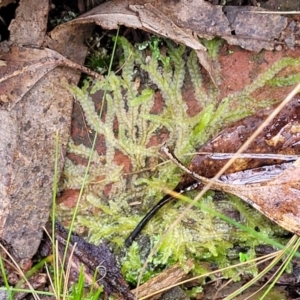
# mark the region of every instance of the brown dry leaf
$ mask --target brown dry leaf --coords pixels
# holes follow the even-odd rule
[[[41,45],[42,37],[45,33],[47,19],[44,14],[49,10],[36,11],[36,0],[22,0],[19,5],[16,18],[11,27],[11,41],[0,44],[0,57],[7,65],[0,68],[1,75],[0,84],[0,98],[1,102],[0,113],[1,124],[0,131],[0,167],[1,171],[0,184],[0,238],[10,245],[18,259],[30,259],[36,252],[42,237],[42,228],[48,220],[52,199],[52,191],[55,160],[56,132],[59,136],[58,177],[62,169],[66,147],[70,133],[71,116],[73,97],[61,84],[62,79],[74,84],[78,82],[82,67],[76,64],[83,64],[86,54],[86,48],[83,43],[85,39],[91,32],[92,26],[81,25],[81,30],[76,31],[77,26],[70,26],[67,32],[64,27],[57,28],[53,35],[49,35],[46,42],[53,49],[36,49]],[[31,19],[34,12],[39,19],[31,24],[23,21]],[[38,7],[48,7],[48,0],[42,0]],[[34,28],[33,39],[29,33]],[[19,46],[21,44],[29,45],[27,47]]]
[[[174,21],[150,3],[144,3],[149,1],[134,1],[134,4],[140,3],[141,5],[130,5],[132,1],[126,0],[117,0],[113,1],[107,2],[95,8],[71,22],[71,24],[89,23],[94,22],[98,25],[108,29],[117,29],[121,24],[131,28],[136,28],[144,30],[163,37],[171,39],[175,42],[189,46],[196,51],[200,64],[204,67],[211,77],[214,83],[216,84],[215,76],[209,59],[206,53],[206,49],[197,39],[193,37],[192,32],[188,31],[183,28],[178,27]]]
[[[256,139],[252,142],[244,153],[250,153],[255,154],[260,153],[273,154],[300,155],[300,97],[296,97],[286,105],[268,126],[263,129]],[[199,152],[214,153],[235,153],[250,137],[256,128],[258,128],[272,111],[271,107],[257,112],[255,115],[245,118],[237,122],[223,130],[215,137],[198,149]],[[220,159],[207,155],[195,155],[189,166],[190,169],[202,176],[209,178],[214,177],[217,173],[228,161],[230,157]],[[251,169],[266,165],[270,165],[283,162],[274,158],[268,159],[267,156],[260,159],[256,158],[239,158],[226,170],[226,174],[232,173],[248,169]],[[181,182],[183,182],[188,178],[184,177]]]
[[[258,183],[244,184],[243,180],[236,180],[237,184],[231,184],[225,183],[220,180],[209,179],[199,175],[195,172],[191,171],[179,162],[173,155],[165,145],[161,148],[169,158],[176,164],[197,181],[204,185],[208,185],[210,189],[217,190],[233,194],[239,197],[259,211],[267,217],[285,229],[299,235],[300,233],[300,157],[292,164],[286,164],[279,169],[279,171],[283,170],[279,175],[275,175],[273,179]],[[270,171],[276,174],[277,170],[271,167]],[[241,178],[243,175],[235,173],[237,179]],[[268,179],[269,174],[266,174]]]
[[[241,184],[245,181],[240,178],[248,176],[238,171],[279,163],[281,159],[267,158],[260,159],[254,158],[238,159],[227,169],[226,174],[232,173],[239,184],[227,184],[216,181],[212,181],[206,178],[215,176],[228,160],[218,160],[196,154],[189,167],[198,178],[190,179],[185,175],[177,188],[199,179],[203,184],[212,183],[212,189],[224,191],[237,195],[272,220],[284,228],[298,234],[300,233],[300,172],[299,159],[292,165],[284,164],[278,167],[274,166],[266,167],[266,169],[259,169],[249,170],[249,176],[254,176],[256,180],[263,180],[263,175],[267,178],[275,177],[273,179],[262,183],[246,184]],[[299,155],[300,151],[300,102],[298,97],[296,97],[286,105],[276,117],[258,136],[250,145],[245,152],[252,153],[263,153],[294,154]],[[262,110],[258,114],[244,119],[230,127],[224,130],[215,138],[202,147],[199,151],[212,152],[228,152],[235,153],[241,146],[251,135],[254,129],[258,127],[270,112],[270,110]],[[248,178],[249,183],[254,178]],[[223,176],[227,180],[231,177]],[[261,170],[265,172],[260,175]],[[276,172],[281,172],[276,176]]]
[[[184,29],[180,28],[166,15],[149,3],[142,5],[129,5],[129,7],[132,11],[137,12],[144,29],[160,36],[166,37],[173,40],[177,42],[185,45],[195,50],[206,51],[206,48],[195,39],[192,35],[184,31]]]
[[[18,47],[11,47],[11,52],[0,54],[2,60],[6,62],[6,67],[0,68],[0,87],[1,93],[5,94],[6,100],[0,104],[0,109],[6,109],[11,110],[15,105],[19,101],[33,88],[35,84],[49,72],[59,66],[67,66],[81,71],[86,72],[95,77],[100,77],[100,75],[72,62],[57,52],[47,48],[41,49]]]
[[[76,23],[84,24],[87,23],[94,23],[104,28],[109,30],[116,29],[121,25],[125,25],[126,27],[133,28],[137,28],[142,29],[142,24],[139,19],[135,12],[129,9],[129,0],[117,0],[113,1],[106,2],[101,5],[94,8],[88,12],[80,16],[74,20],[67,24]]]
[[[199,176],[197,179],[201,181],[205,184],[211,184],[211,189],[219,190],[233,194],[239,197],[276,223],[287,230],[300,235],[300,158],[292,165],[277,176],[272,180],[257,184],[243,184],[241,185],[225,184],[219,181],[215,181]]]
[[[193,260],[187,260],[184,266],[184,270],[179,264],[176,264],[162,272],[156,276],[152,278],[142,285],[138,287],[138,293],[139,298],[156,294],[150,298],[153,300],[158,299],[161,295],[162,292],[167,290],[181,281],[186,277],[188,273],[193,267]],[[137,291],[135,290],[131,291],[134,295]]]

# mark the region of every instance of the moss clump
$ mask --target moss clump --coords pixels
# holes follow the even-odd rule
[[[172,189],[180,179],[181,173],[172,163],[159,164],[153,169],[150,160],[162,161],[159,153],[160,143],[154,144],[150,142],[163,131],[168,133],[167,143],[175,149],[176,156],[186,162],[185,153],[194,151],[197,146],[204,143],[226,125],[252,114],[259,107],[270,105],[270,99],[258,103],[252,98],[251,94],[274,78],[279,71],[288,66],[299,65],[299,60],[288,58],[279,61],[242,90],[227,96],[219,102],[218,91],[212,86],[204,88],[202,76],[199,70],[196,53],[187,51],[184,46],[176,46],[166,41],[167,51],[165,59],[147,56],[144,51],[140,51],[129,43],[125,38],[118,38],[118,42],[123,52],[123,62],[122,75],[110,74],[103,80],[90,83],[86,81],[82,88],[72,86],[68,87],[82,107],[87,123],[95,132],[105,137],[106,152],[104,156],[94,153],[88,180],[80,208],[77,224],[86,226],[89,230],[89,240],[95,244],[105,237],[121,248],[125,239],[147,210],[162,196],[160,188],[166,186]],[[193,209],[161,244],[159,250],[153,258],[144,279],[146,279],[161,267],[178,261],[184,263],[189,256],[201,261],[215,262],[220,266],[227,266],[232,263],[228,257],[228,250],[236,244],[243,245],[248,249],[250,257],[254,252],[254,247],[260,243],[248,234],[198,209]],[[270,236],[274,235],[274,228],[268,220],[239,200],[225,197],[223,201],[213,201],[214,192],[209,192],[201,200],[214,210],[222,212],[233,210],[239,210],[241,220],[253,228],[259,223],[262,233]],[[150,237],[152,246],[172,223],[185,205],[177,201],[175,205],[168,205],[150,222],[145,231]],[[135,281],[144,259],[139,257],[137,245],[133,244],[123,262],[123,269],[131,283]],[[62,188],[80,188],[84,168],[67,160],[65,168],[65,179],[62,184]],[[181,89],[186,77],[191,79],[196,99],[202,110],[191,118],[187,112],[187,104],[182,96]],[[102,102],[106,104],[105,121],[98,116],[90,95],[100,90],[107,90],[106,97]],[[122,167],[114,162],[114,157],[118,151],[129,158],[131,163],[131,174],[125,174]],[[76,145],[70,140],[68,151],[87,158],[91,150],[82,145]],[[163,109],[159,113],[153,114],[156,88],[160,91],[164,101]],[[136,67],[149,77],[148,83],[141,84],[134,75]],[[216,63],[216,52],[220,44],[219,40],[208,43]],[[142,202],[140,213],[136,213],[130,204],[133,200]],[[195,272],[200,273],[204,269],[195,265]],[[227,271],[226,276],[233,276],[236,271]],[[105,190],[109,184],[110,192],[106,195]],[[114,127],[117,121],[119,130]],[[255,273],[256,267],[250,272]]]

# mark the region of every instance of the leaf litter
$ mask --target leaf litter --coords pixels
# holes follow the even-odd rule
[[[215,75],[214,75],[209,61],[200,43],[197,42],[197,39],[193,39],[193,37],[190,32],[190,29],[194,31],[198,34],[203,37],[205,34],[202,32],[191,28],[187,26],[183,29],[179,24],[176,19],[169,19],[171,14],[168,14],[168,19],[165,17],[168,13],[165,13],[164,8],[169,10],[170,6],[161,7],[146,3],[142,3],[143,6],[137,6],[135,0],[135,6],[130,7],[134,10],[139,13],[139,21],[136,17],[136,14],[128,13],[129,19],[133,20],[133,23],[127,23],[128,27],[147,29],[154,33],[159,34],[163,36],[167,36],[170,34],[170,30],[175,30],[175,37],[173,33],[172,35],[177,42],[186,43],[190,44],[190,42],[195,43],[193,47],[198,51],[198,57],[200,61],[211,76],[216,83]],[[34,73],[36,67],[40,69],[33,79],[29,76],[28,86],[18,89],[20,90],[16,89],[17,81],[7,84],[11,86],[11,90],[16,90],[17,94],[15,95],[11,92],[6,93],[3,97],[3,93],[1,93],[1,99],[3,107],[7,112],[7,109],[13,111],[18,104],[21,100],[25,101],[23,98],[29,91],[32,92],[32,90],[36,89],[38,85],[36,83],[42,84],[46,84],[40,82],[41,78],[45,77],[47,73],[59,65],[56,60],[59,55],[54,54],[53,50],[44,50],[42,48],[39,54],[37,50],[34,55],[32,59],[29,59],[29,61],[33,61],[33,65],[28,68],[25,66],[20,66],[15,68],[16,73],[24,75],[23,70],[27,68],[29,73]],[[230,43],[235,44],[235,43],[245,48],[249,47],[253,47],[252,50],[256,49],[257,50],[256,46],[251,45],[246,42],[252,40],[258,40],[255,45],[259,44],[266,49],[270,48],[274,48],[278,39],[278,37],[280,41],[280,33],[283,31],[287,24],[287,19],[281,17],[277,19],[268,19],[264,21],[269,24],[273,23],[270,21],[276,21],[276,26],[270,26],[269,30],[272,30],[274,27],[274,30],[272,34],[267,33],[266,36],[271,38],[270,40],[262,42],[260,38],[262,35],[255,33],[255,36],[247,36],[245,43],[244,39],[244,35],[249,34],[244,32],[240,33],[235,27],[229,27],[230,31],[229,38],[225,36],[229,33],[225,31],[225,34],[219,32],[215,35],[219,35],[226,39]],[[150,15],[151,11],[156,16],[154,17],[160,19],[162,23],[163,21],[162,19],[168,20],[168,23],[172,27],[165,32],[161,32],[159,28],[156,30],[153,21],[152,21],[147,25],[148,20],[151,20]],[[230,22],[231,22],[230,26],[234,26],[235,20],[238,20],[238,27],[240,23],[241,15],[249,15],[254,18],[254,26],[257,22],[257,18],[256,20],[252,15],[247,13],[249,10],[245,11],[242,11],[242,13],[240,16],[239,12],[234,12],[231,14],[235,14],[233,18]],[[56,41],[46,38],[48,45],[53,45],[57,44],[55,49],[62,49],[61,46],[64,42],[67,45],[64,40]],[[289,44],[286,42],[290,40],[294,40],[298,38],[292,30],[289,37],[292,35],[291,39],[285,38],[280,44],[286,44],[293,48],[296,43]],[[287,188],[287,181],[286,177],[277,177],[273,181]],[[39,64],[44,61],[45,57],[49,59],[48,55],[50,51],[52,58],[48,60],[49,66],[45,68],[45,65],[41,67]],[[93,15],[92,17],[83,18],[80,22],[82,21],[82,25],[74,28],[83,28],[83,27],[87,28],[83,24],[93,19]],[[66,65],[70,65],[69,61],[63,58],[64,57],[59,57],[58,61]],[[67,32],[72,26],[72,24],[60,27],[62,32],[65,31]],[[40,46],[39,33],[37,36],[38,43],[34,45],[33,41],[29,42],[30,46]],[[257,191],[255,195],[250,196],[251,199],[257,197],[258,190],[259,186],[252,185]],[[26,49],[18,47],[14,49],[20,53],[23,51],[25,52],[28,50]],[[178,12],[184,12],[179,7],[174,5],[175,11]],[[7,239],[14,245],[14,241],[7,237],[12,234],[10,233],[5,236],[6,240]],[[203,6],[199,9],[205,12],[204,5],[202,1],[197,1]],[[37,63],[36,58],[41,56],[44,57],[42,60]],[[215,24],[209,23],[205,30],[208,28],[212,28]],[[72,52],[72,48],[68,48],[63,54]],[[32,249],[24,256],[31,257]],[[105,26],[105,22],[109,22],[107,20],[113,16],[109,15],[107,19],[101,25]],[[286,224],[286,220],[278,218],[282,224]],[[233,31],[238,33],[237,36],[239,37],[233,37],[232,34]],[[13,71],[8,77],[12,78],[15,74]],[[293,186],[297,190],[298,187],[296,181]],[[227,185],[222,185],[223,190],[227,189]],[[18,43],[18,39],[14,40],[15,45]],[[282,173],[289,171],[287,170],[291,170],[292,166]],[[60,77],[57,73],[53,78]],[[234,191],[238,191],[243,196],[241,191],[237,189]],[[250,192],[248,190],[248,194],[243,197],[248,197]],[[7,54],[6,56],[6,61],[9,61]],[[66,70],[63,70],[63,75],[65,75]],[[184,4],[184,0],[178,5]],[[5,87],[5,91],[9,91],[7,87]],[[15,28],[16,32],[18,29],[18,25]],[[31,49],[27,51],[28,53],[32,52]],[[182,30],[186,31],[187,28],[189,30],[183,33]],[[141,24],[143,24],[142,27],[137,27]],[[225,30],[228,30],[228,27],[225,26]],[[288,215],[294,212],[287,212]],[[46,27],[41,27],[42,31]],[[7,68],[12,68],[9,64]],[[27,77],[25,72],[25,78],[27,81]],[[272,187],[268,187],[272,192]],[[262,39],[266,39],[264,35]],[[39,91],[39,95],[43,92]],[[47,143],[46,147],[50,147]],[[284,176],[290,175],[290,173],[286,173],[288,174]],[[294,228],[292,224],[290,228]],[[164,17],[160,14],[165,14]],[[298,167],[294,165],[293,168]],[[17,249],[18,247],[16,244],[15,246]],[[193,5],[190,2],[189,5]],[[149,11],[147,16],[147,10]],[[164,24],[164,27],[168,24]],[[22,39],[24,36],[22,33]],[[25,81],[23,79],[19,81]],[[65,114],[64,117],[68,117]],[[4,67],[6,66],[2,66],[1,69]],[[122,7],[122,8],[124,12],[124,8]],[[120,23],[120,20],[117,21]],[[32,167],[32,165],[29,166]],[[34,208],[31,209],[34,210]]]
[[[272,174],[275,168],[269,168],[266,181],[266,179],[261,179],[259,173],[257,174],[259,181],[263,180],[263,182],[258,184],[249,182],[240,182],[240,179],[245,173],[235,173],[235,176],[229,176],[225,178],[228,183],[224,183],[221,176],[220,181],[211,180],[185,168],[185,172],[201,183],[206,184],[210,184],[210,188],[213,189],[230,193],[236,195],[265,215],[270,219],[284,228],[299,235],[300,232],[299,227],[299,211],[300,207],[295,200],[300,199],[299,181],[300,169],[300,159],[298,159],[292,164],[286,164],[279,169],[279,174]],[[174,162],[178,161],[175,157],[171,155],[168,149],[164,147],[164,151]],[[232,179],[236,176],[238,180]],[[274,178],[270,179],[272,176],[276,176]],[[184,167],[180,165],[182,169]]]

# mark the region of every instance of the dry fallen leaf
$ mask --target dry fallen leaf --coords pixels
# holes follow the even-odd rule
[[[40,49],[20,47],[11,47],[10,53],[1,53],[1,59],[6,62],[6,67],[0,68],[0,87],[1,93],[5,94],[7,101],[3,101],[0,105],[0,109],[4,109],[11,110],[17,102],[22,100],[25,95],[33,88],[35,84],[49,72],[59,66],[65,66],[85,72],[94,77],[100,77],[100,75],[72,62],[57,52],[50,49]]]
[[[166,147],[162,147],[164,151],[171,160],[188,173],[196,180],[202,184],[209,184],[211,189],[227,192],[235,195],[239,197],[276,223],[287,230],[300,235],[300,158],[272,179],[261,183],[245,184],[228,184],[218,180],[214,180],[201,176],[185,167],[180,164],[169,151]]]
[[[175,22],[150,3],[145,3],[151,1],[140,1],[117,0],[113,1],[107,2],[93,9],[69,23],[78,24],[82,24],[94,22],[98,25],[106,29],[117,29],[119,25],[124,25],[128,27],[141,29],[163,37],[171,39],[176,42],[189,46],[196,51],[200,64],[204,67],[211,77],[214,83],[216,84],[216,77],[209,58],[207,56],[205,47],[193,36],[191,31],[178,27]],[[137,5],[139,3],[142,5]]]
[[[263,129],[257,138],[252,142],[244,153],[250,153],[255,154],[260,153],[273,154],[300,155],[300,98],[296,97],[287,104],[267,127]],[[256,128],[258,128],[271,112],[273,108],[269,108],[257,112],[255,115],[245,118],[224,129],[215,137],[198,149],[199,152],[214,153],[235,153],[250,137]],[[188,167],[200,175],[209,178],[214,177],[217,173],[228,161],[230,157],[226,159],[219,159],[216,157],[210,157],[210,155],[195,155]],[[227,169],[226,174],[232,173],[248,169],[251,169],[266,165],[270,165],[283,162],[274,158],[268,159],[267,156],[260,158],[239,158]],[[184,177],[181,182],[184,184],[186,178]]]
[[[191,33],[186,33],[183,29],[179,27],[166,15],[149,3],[142,5],[129,5],[129,8],[133,11],[138,13],[138,16],[142,24],[144,29],[160,36],[166,37],[173,40],[177,42],[185,45],[197,51],[197,50],[206,51],[206,48],[201,44],[193,37]]]
[[[47,37],[47,45],[51,45],[51,49],[39,49],[45,35],[48,9],[35,10],[29,8],[37,8],[35,0],[20,1],[15,20],[12,24],[10,30],[11,41],[0,43],[0,57],[7,65],[0,68],[0,116],[1,120],[0,135],[0,167],[1,171],[0,184],[0,238],[10,245],[18,259],[30,259],[36,252],[42,237],[42,228],[48,220],[52,199],[52,193],[55,157],[56,132],[59,136],[58,146],[59,150],[58,177],[63,167],[66,146],[69,138],[73,97],[61,84],[62,79],[74,84],[78,82],[82,67],[76,64],[83,64],[86,54],[86,48],[83,43],[86,36],[90,34],[92,27],[81,25],[81,30],[74,31],[76,27],[70,26],[68,32],[65,27],[57,28],[54,34]],[[42,0],[39,7],[48,7],[48,0]],[[35,17],[31,22],[22,22],[31,19],[34,10]],[[33,31],[32,25],[34,29],[33,35],[22,33]]]
[[[300,233],[300,158],[295,163],[276,177],[273,180],[258,184],[236,185],[225,184],[214,182],[212,188],[231,193],[237,195],[277,224],[290,231],[299,235]]]

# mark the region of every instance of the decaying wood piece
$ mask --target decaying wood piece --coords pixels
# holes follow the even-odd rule
[[[117,295],[121,296],[121,299],[134,300],[135,298],[131,291],[130,293],[129,287],[122,275],[116,259],[105,243],[102,243],[97,246],[89,243],[79,236],[72,233],[68,247],[66,263],[65,268],[68,263],[71,264],[71,268],[69,280],[69,284],[77,282],[81,266],[84,266],[85,284],[90,286],[93,284],[95,289],[103,285],[105,298],[106,299],[111,295]],[[58,252],[62,261],[67,242],[68,232],[63,226],[56,222],[54,235],[58,243]],[[46,226],[47,233],[41,247],[40,251],[43,256],[48,256],[52,251],[52,243],[49,238],[52,234],[52,226],[50,222]],[[72,250],[73,252],[72,258],[70,257]],[[96,283],[94,278],[96,272]]]
[[[186,278],[188,273],[193,267],[193,260],[189,260],[185,262],[184,268],[178,264],[176,264],[162,272],[158,275],[150,279],[142,285],[138,287],[138,293],[139,297],[143,297],[154,294],[150,299],[152,300],[159,299],[162,293]],[[136,290],[131,291],[134,295],[136,292]],[[161,293],[158,292],[161,291]]]
[[[0,238],[10,245],[19,259],[30,259],[35,253],[42,237],[42,228],[48,220],[52,199],[56,141],[54,140],[57,132],[59,136],[59,175],[63,167],[65,150],[69,137],[73,97],[66,90],[62,85],[62,80],[76,84],[79,79],[80,73],[70,68],[58,67],[64,60],[62,56],[66,56],[72,61],[80,64],[84,62],[86,51],[83,42],[86,36],[91,32],[92,26],[82,26],[81,30],[75,33],[70,25],[68,33],[56,39],[58,33],[49,36],[47,43],[54,50],[36,49],[43,44],[49,7],[48,1],[42,1],[43,5],[39,3],[44,9],[35,10],[36,17],[32,20],[32,11],[27,8],[36,6],[36,0],[30,1],[21,1],[10,32],[13,42],[4,45],[5,52],[0,52],[0,58],[5,60],[6,65],[0,68],[1,75],[0,92],[0,196]],[[23,21],[31,18],[32,22],[28,30],[37,31],[26,35],[20,34],[20,30],[25,31]],[[27,36],[28,40],[24,41]]]

